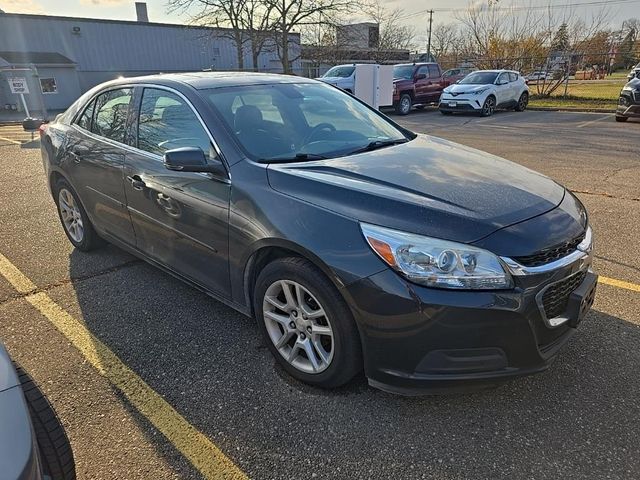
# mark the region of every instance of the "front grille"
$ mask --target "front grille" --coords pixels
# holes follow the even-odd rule
[[[587,273],[586,271],[581,271],[561,281],[551,285],[545,292],[542,297],[542,303],[546,317],[550,319],[558,317],[566,311],[569,299],[572,292],[578,288],[585,278]]]
[[[534,254],[527,256],[513,257],[517,262],[524,266],[531,267],[541,266],[559,259],[566,256],[576,250],[578,245],[581,243],[585,236],[585,234],[581,235],[563,243],[540,251]]]

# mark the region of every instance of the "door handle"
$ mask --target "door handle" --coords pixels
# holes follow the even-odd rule
[[[146,184],[141,178],[139,175],[134,175],[132,176],[128,176],[126,177],[128,181],[130,181],[134,190],[142,190],[146,185]]]

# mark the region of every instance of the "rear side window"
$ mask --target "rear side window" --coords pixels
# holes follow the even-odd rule
[[[76,121],[77,125],[82,128],[89,131],[91,130],[93,115],[95,107],[95,100],[92,100],[86,107],[82,114],[78,118]]]
[[[429,74],[428,77],[431,78],[439,78],[440,76],[440,71],[437,65],[428,65],[428,70]]]
[[[132,88],[123,89],[111,90],[100,95],[96,99],[94,108],[95,112],[91,131],[100,136],[123,143],[125,143],[125,137],[129,107],[132,95]]]
[[[518,74],[513,72],[510,72],[509,74],[509,78],[511,82],[514,82],[518,80]]]
[[[212,158],[212,146],[208,135],[201,123],[192,109],[181,97],[168,91],[150,88],[144,88],[138,126],[138,148],[145,151],[159,155],[163,155],[165,151],[182,147],[200,147],[208,158]]]

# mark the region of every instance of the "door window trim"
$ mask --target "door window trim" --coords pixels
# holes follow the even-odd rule
[[[217,155],[226,171],[228,179],[230,182],[231,176],[228,164],[219,146],[212,135],[201,116],[190,100],[183,94],[174,88],[150,83],[126,83],[122,84],[109,86],[95,93],[74,116],[71,122],[72,127],[79,130],[97,140],[104,141],[137,154],[141,154],[157,161],[163,162],[163,157],[140,149],[133,145],[121,143],[111,139],[97,135],[80,127],[76,122],[78,118],[87,106],[100,95],[109,91],[118,89],[133,88],[132,99],[132,108],[128,117],[127,124],[127,132],[132,127],[134,123],[137,125],[140,111],[142,96],[142,91],[146,88],[153,88],[167,91],[175,94],[185,101],[189,108],[193,111],[212,144]]]

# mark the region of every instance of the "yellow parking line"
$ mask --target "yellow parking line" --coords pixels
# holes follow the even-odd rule
[[[637,292],[640,292],[640,285],[629,282],[619,280],[612,278],[601,276],[599,276],[598,281],[600,283],[613,286],[620,288],[626,289]]]
[[[69,314],[58,305],[44,292],[35,292],[37,286],[0,253],[0,273],[19,293],[23,294],[26,301],[34,307],[58,329],[80,352],[93,367],[123,394],[136,409],[176,447],[206,479],[225,479],[242,480],[247,479],[246,475],[214,444],[203,434],[194,427],[140,377],[117,357],[107,346],[98,339],[79,321]]]
[[[0,140],[6,141],[15,144],[20,145],[23,143],[21,142],[10,139],[2,137],[0,137]]]

